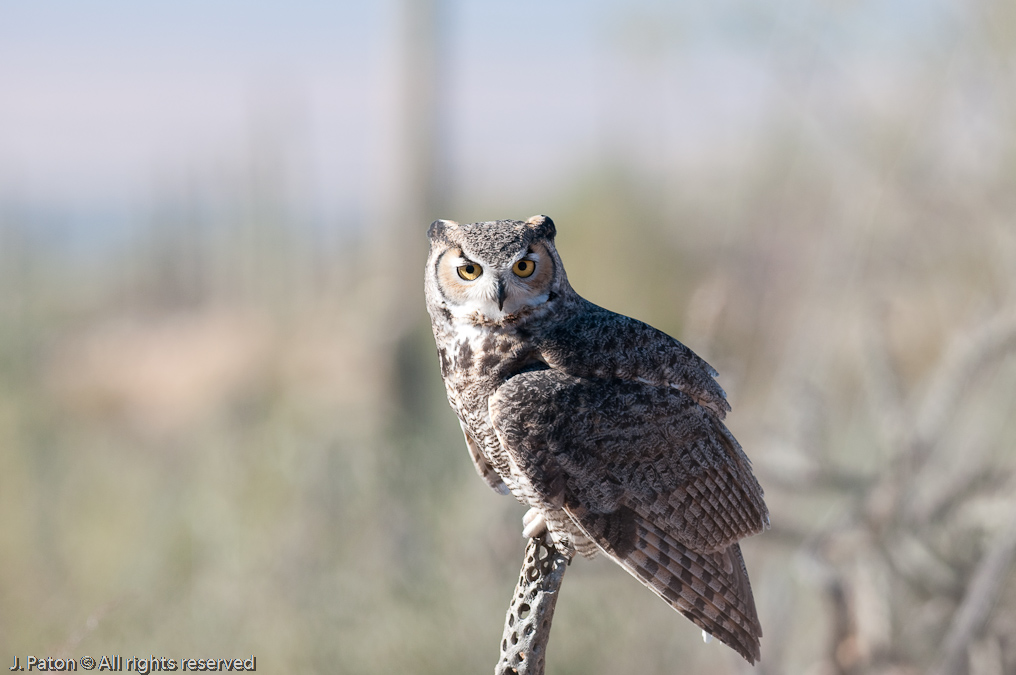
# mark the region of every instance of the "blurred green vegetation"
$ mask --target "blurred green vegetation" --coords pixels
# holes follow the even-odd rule
[[[423,259],[385,258],[369,230],[326,239],[305,224],[274,169],[251,168],[249,180],[166,192],[116,245],[81,256],[62,255],[36,234],[38,223],[11,198],[0,208],[0,652],[6,655],[228,657],[256,654],[262,671],[300,673],[481,673],[493,667],[505,609],[522,556],[521,505],[493,494],[475,475],[441,385],[419,283],[388,289],[382,278],[397,266],[422,271]],[[1011,76],[1012,20],[975,24],[951,56],[954,72],[945,78],[933,58],[918,77],[922,94],[881,113],[856,109],[835,124],[791,96],[785,121],[762,124],[736,160],[707,167],[650,167],[614,154],[578,171],[538,204],[505,204],[496,196],[456,197],[447,216],[463,221],[550,214],[559,225],[558,245],[574,287],[591,301],[654,324],[686,342],[718,368],[734,409],[728,424],[755,462],[771,508],[774,530],[743,543],[763,622],[763,672],[917,673],[939,664],[940,648],[983,557],[1016,516],[1016,365],[1007,342],[949,380],[950,357],[1016,305],[1016,93]],[[699,632],[610,563],[575,562],[563,584],[547,672],[745,672],[734,653],[700,641]],[[950,154],[950,128],[938,118],[970,73],[993,72],[991,156],[967,166]],[[962,667],[973,674],[1015,671],[1016,587],[1004,573],[991,612],[965,647]],[[902,456],[915,479],[880,512],[881,478],[897,473]],[[922,427],[924,402],[951,385],[961,394]],[[399,236],[425,238],[426,221],[399,224]],[[406,330],[391,327],[391,312],[410,312]]]

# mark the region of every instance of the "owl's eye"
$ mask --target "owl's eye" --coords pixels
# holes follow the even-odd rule
[[[475,280],[482,275],[483,271],[481,266],[475,263],[468,263],[458,267],[457,272],[460,278],[469,281]]]
[[[534,273],[536,265],[535,261],[531,260],[523,259],[518,261],[513,265],[512,270],[517,277],[525,278],[530,276]]]

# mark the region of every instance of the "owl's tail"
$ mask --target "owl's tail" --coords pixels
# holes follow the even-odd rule
[[[668,603],[705,631],[731,647],[753,665],[760,657],[760,640],[762,633],[745,564],[738,544],[733,544],[724,551],[708,554],[702,554],[692,550],[642,519],[636,525],[637,536],[635,548],[621,562],[626,569]]]
[[[589,536],[612,558],[664,600],[705,631],[725,643],[753,664],[760,658],[760,640],[762,632],[740,547],[736,543],[721,551],[710,553],[701,553],[691,549],[631,509],[623,507],[612,514],[594,514],[577,507],[568,510]]]

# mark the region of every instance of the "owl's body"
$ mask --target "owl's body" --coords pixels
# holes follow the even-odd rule
[[[760,628],[738,540],[768,527],[768,512],[746,456],[721,421],[729,408],[712,368],[681,343],[646,324],[593,305],[572,290],[554,245],[555,227],[550,219],[539,215],[527,221],[497,221],[462,225],[439,220],[430,227],[431,247],[425,284],[428,305],[449,402],[458,415],[475,468],[493,489],[531,506],[530,534],[543,531],[568,555],[578,552],[590,558],[600,549],[671,605],[753,663],[759,656]]]

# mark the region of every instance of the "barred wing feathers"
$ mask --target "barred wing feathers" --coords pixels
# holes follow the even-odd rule
[[[765,528],[769,522],[762,491],[750,468],[750,462],[717,417],[679,389],[628,380],[575,377],[553,369],[518,373],[499,388],[490,401],[491,420],[505,451],[531,486],[536,501],[549,509],[563,509],[583,532],[618,563],[677,610],[753,662],[758,659],[761,631],[738,540]]]

